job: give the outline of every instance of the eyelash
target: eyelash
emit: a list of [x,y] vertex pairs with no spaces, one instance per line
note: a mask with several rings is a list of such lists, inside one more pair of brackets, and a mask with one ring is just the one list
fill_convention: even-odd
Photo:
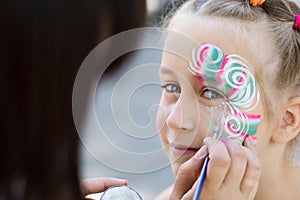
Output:
[[[181,88],[175,84],[173,84],[169,83],[169,84],[162,85],[161,88],[165,89],[166,92],[171,93],[176,93],[180,94],[181,92]],[[172,90],[176,89],[175,90],[175,91]],[[172,88],[169,88],[170,87]]]
[[[210,88],[203,88],[200,94],[200,96],[208,100],[221,99],[226,99],[226,97],[221,93],[220,92]],[[205,93],[207,92],[211,92],[209,94]]]
[[[200,97],[203,98],[208,101],[223,99],[227,100],[226,99],[225,95],[224,95],[220,92],[210,88],[205,87],[207,88],[203,88],[200,94]],[[162,88],[168,93],[172,93],[179,94],[181,93],[181,89],[178,85],[171,83],[167,83],[169,84],[162,85],[161,88]],[[209,92],[211,93],[206,93]]]

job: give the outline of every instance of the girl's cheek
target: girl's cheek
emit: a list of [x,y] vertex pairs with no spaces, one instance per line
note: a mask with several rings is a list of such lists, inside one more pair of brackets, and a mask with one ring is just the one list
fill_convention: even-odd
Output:
[[160,134],[164,134],[166,127],[167,113],[167,106],[164,100],[162,99],[161,98],[160,103],[157,111],[156,120],[156,124],[157,130],[159,133]]
[[167,116],[167,111],[165,106],[161,101],[157,112],[156,121],[157,131],[159,135],[161,142],[161,143],[167,154],[168,155],[169,155],[167,147],[168,147],[168,142],[167,137],[168,129],[166,124]]

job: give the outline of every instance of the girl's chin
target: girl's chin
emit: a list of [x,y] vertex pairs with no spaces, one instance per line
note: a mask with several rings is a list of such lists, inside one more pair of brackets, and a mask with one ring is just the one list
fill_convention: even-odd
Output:
[[193,155],[187,156],[188,155],[183,155],[179,157],[176,157],[172,156],[172,158],[170,160],[172,168],[173,171],[175,175],[176,175],[179,168],[182,164],[189,160],[192,156]]
[[172,169],[174,176],[177,176],[178,171],[180,167],[184,162],[182,163],[178,162],[174,162],[173,164],[172,162]]

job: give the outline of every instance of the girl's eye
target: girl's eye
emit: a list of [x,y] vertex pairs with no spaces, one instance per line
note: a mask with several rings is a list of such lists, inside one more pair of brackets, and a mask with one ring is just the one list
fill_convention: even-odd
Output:
[[223,100],[224,96],[223,95],[218,92],[217,92],[213,90],[212,90],[207,89],[203,91],[202,94],[203,97],[210,100],[220,99],[222,98]]
[[208,88],[204,88],[200,94],[200,103],[205,106],[210,107],[219,107],[225,103],[226,101],[226,97],[220,92],[216,90]]
[[163,88],[169,93],[176,93],[180,94],[181,92],[181,88],[178,86],[174,84],[165,84],[167,85],[163,85],[162,88]]

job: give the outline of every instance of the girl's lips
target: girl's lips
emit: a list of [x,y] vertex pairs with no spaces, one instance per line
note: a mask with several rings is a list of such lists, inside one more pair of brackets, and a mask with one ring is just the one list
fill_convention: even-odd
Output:
[[180,145],[170,144],[170,148],[173,155],[178,156],[192,156],[200,149],[196,148],[191,148],[186,146]]

